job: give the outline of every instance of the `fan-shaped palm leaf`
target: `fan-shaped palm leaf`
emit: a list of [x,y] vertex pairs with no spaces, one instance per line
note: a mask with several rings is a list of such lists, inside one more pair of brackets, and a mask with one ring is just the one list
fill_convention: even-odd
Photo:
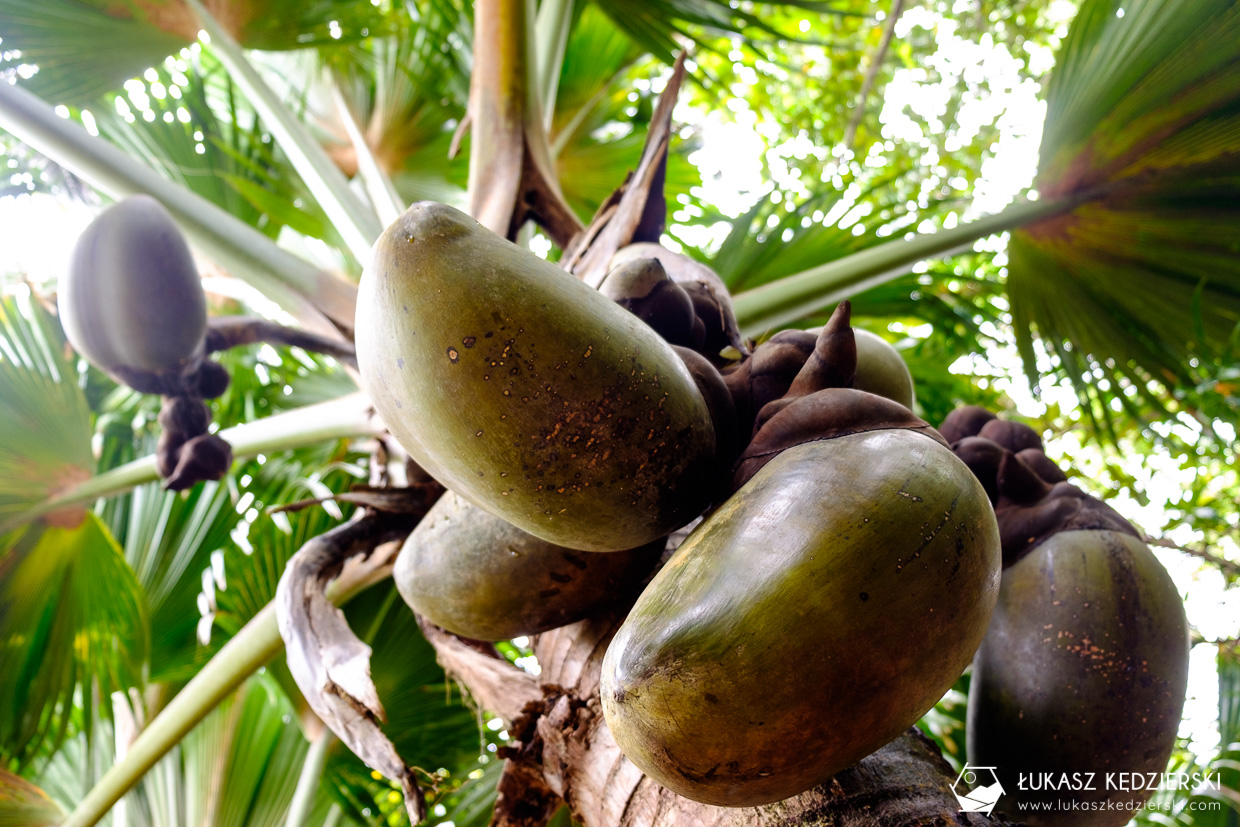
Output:
[[[1199,384],[1190,367],[1195,355],[1214,362],[1240,320],[1240,245],[1233,230],[1240,218],[1240,41],[1240,8],[1228,0],[1087,0],[1060,52],[1060,67],[1052,78],[1039,179],[1041,198],[951,229],[885,244],[801,272],[739,295],[734,303],[743,330],[759,331],[793,320],[905,273],[912,262],[965,250],[975,239],[1019,227],[1011,243],[1008,288],[1019,347],[1031,378],[1039,372],[1032,338],[1036,333],[1087,402],[1096,398],[1103,428],[1114,405],[1139,418],[1138,402],[1165,404],[1150,388],[1150,379],[1179,389]],[[1097,379],[1109,377],[1112,390],[1100,390]]]
[[[145,0],[139,3],[112,3],[101,0],[3,0],[0,4],[0,34],[7,50],[20,51],[22,62],[40,67],[30,86],[38,95],[56,103],[87,104],[196,40],[199,26],[195,15],[183,0]],[[240,43],[247,47],[266,50],[298,49],[313,44],[360,38],[382,30],[382,13],[371,3],[354,0],[264,0],[260,2],[216,0],[207,5]]]
[[181,494],[163,491],[157,484],[144,485],[126,496],[108,500],[101,508],[146,596],[151,632],[149,671],[151,682],[177,682],[189,679],[198,666],[197,637],[198,616],[195,609],[204,576],[211,576],[213,561],[241,517],[236,510],[235,494],[226,484],[208,483]]
[[367,262],[370,248],[383,228],[373,210],[351,190],[344,175],[331,160],[317,138],[275,92],[258,69],[247,58],[243,49],[230,32],[199,0],[183,0],[196,14],[204,31],[209,33],[212,51],[228,70],[231,77],[257,111],[312,194],[342,237],[357,261]]
[[[447,44],[464,44],[468,36],[468,18],[456,4],[439,0],[421,0],[407,4],[411,15],[395,18],[393,35],[324,52],[337,91],[355,120],[378,169],[391,178],[403,202],[427,199],[463,203],[467,169],[467,158],[448,159],[452,125],[464,112],[468,94],[469,70],[467,59]],[[336,160],[344,169],[364,171],[363,155],[350,137],[350,147],[336,151]],[[341,123],[341,138],[348,127]]]
[[720,0],[599,0],[599,6],[640,46],[668,64],[673,63],[679,47],[676,36],[701,43],[701,33],[775,39],[796,40],[800,35],[794,30],[782,31],[772,26],[765,17],[758,14],[751,5],[771,7],[794,7],[821,14],[853,14],[842,3],[831,0],[764,0],[757,4],[743,5]]
[[144,596],[115,541],[95,515],[87,513],[77,526],[31,525],[19,528],[0,542],[0,642],[0,756],[19,765],[30,759],[47,741],[56,744],[66,733],[75,692],[100,691],[105,698],[112,692],[140,685],[149,640]]
[[[597,6],[591,4],[581,8],[569,35],[561,65],[551,126],[549,130],[553,152],[557,152],[575,135],[588,134],[616,115],[627,102],[628,89],[619,90],[617,80],[624,69],[640,57],[643,51]],[[562,176],[562,183],[571,183]]]
[[56,320],[25,290],[21,296],[0,297],[0,421],[5,425],[0,430],[0,524],[5,519],[89,476],[94,464],[90,449],[91,427],[86,400],[76,381],[76,371],[65,357],[65,341]]
[[1071,212],[1013,233],[1008,286],[1020,350],[1030,375],[1037,375],[1033,330],[1086,397],[1096,397],[1095,379],[1105,374],[1118,386],[1144,390],[1151,378],[1171,387],[1195,384],[1190,365],[1193,357],[1220,351],[1240,319],[1240,152],[1240,9],[1229,0],[1088,0],[1063,46],[1050,88],[1038,186],[1043,198],[1056,199],[1072,193],[1094,193],[1097,197]]
[[[143,158],[166,178],[226,210],[230,214],[274,238],[285,224],[305,235],[320,238],[327,237],[327,221],[286,161],[276,150],[253,110],[243,103],[222,66],[207,53],[188,60],[172,60],[149,72],[143,80],[129,80],[124,94],[106,95],[103,106],[91,110],[100,134],[133,157]],[[142,100],[144,108],[134,113],[131,100]]]
[[[422,639],[413,616],[390,582],[374,588],[350,602],[346,610],[350,624],[373,647],[372,676],[389,718],[383,728],[407,762],[413,765],[448,769],[452,775],[461,776],[474,767],[480,745],[477,718],[449,688],[433,649]],[[214,579],[200,601],[209,611],[213,644],[235,633],[272,599],[286,562],[306,541],[338,523],[339,518],[316,506],[299,512],[259,517],[251,526],[244,546],[232,545],[225,550]],[[388,784],[371,778],[369,770],[339,742],[331,747],[327,775],[348,811],[359,811],[394,791]],[[317,481],[296,482],[296,469],[286,466],[271,471],[272,478],[285,480],[282,493],[273,493],[271,502],[304,496],[320,496],[346,489],[353,477],[337,471]],[[299,697],[281,661],[270,670],[290,697]]]
[[63,819],[63,812],[42,790],[24,779],[0,768],[0,827],[56,827]]
[[351,505],[330,503],[289,512],[259,513],[258,509],[271,509],[309,499],[329,498],[359,482],[364,471],[356,466],[341,464],[325,468],[319,457],[307,462],[303,451],[287,453],[247,465],[244,476],[253,478],[240,504],[248,515],[244,529],[234,533],[224,546],[218,563],[213,563],[213,578],[203,577],[204,590],[197,602],[204,615],[212,618],[210,636],[205,625],[201,637],[217,643],[234,635],[273,599],[287,561],[309,540],[335,526],[352,511]]

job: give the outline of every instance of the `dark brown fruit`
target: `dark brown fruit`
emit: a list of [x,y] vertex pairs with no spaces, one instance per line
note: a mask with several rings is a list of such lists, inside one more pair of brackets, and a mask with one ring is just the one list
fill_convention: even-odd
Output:
[[[1004,571],[999,601],[989,631],[975,659],[968,714],[968,751],[970,764],[995,767],[1006,794],[997,807],[1013,821],[1050,827],[1125,825],[1150,792],[1108,789],[1108,773],[1162,773],[1174,744],[1186,690],[1189,639],[1182,601],[1172,581],[1145,544],[1132,535],[1114,531],[1085,530],[1058,532]],[[1036,790],[1043,773],[1094,773],[1094,790]],[[1103,809],[1070,809],[1074,802]],[[1109,802],[1124,809],[1104,809]],[[1032,806],[1058,808],[1038,811]]]

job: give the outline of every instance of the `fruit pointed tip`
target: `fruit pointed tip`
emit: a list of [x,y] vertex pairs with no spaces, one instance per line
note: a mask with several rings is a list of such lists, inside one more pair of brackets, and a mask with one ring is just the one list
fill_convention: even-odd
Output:
[[851,321],[851,306],[849,301],[845,300],[838,304],[828,322],[821,333],[828,335],[840,332],[850,327]]
[[411,243],[435,237],[442,238],[452,238],[466,233],[478,226],[476,221],[465,213],[446,204],[433,201],[421,201],[413,203],[387,231],[400,236],[403,240]]

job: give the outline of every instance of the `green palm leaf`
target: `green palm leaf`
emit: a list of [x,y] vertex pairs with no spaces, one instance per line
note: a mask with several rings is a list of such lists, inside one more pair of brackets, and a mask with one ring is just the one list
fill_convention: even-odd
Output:
[[503,762],[492,757],[489,762],[473,773],[459,790],[445,797],[444,803],[446,812],[443,818],[443,822],[450,822],[457,827],[487,827],[490,823],[497,795],[497,786],[504,766]]
[[[124,808],[124,822],[131,827],[180,827],[184,825],[226,824],[241,827],[277,827],[283,823],[307,747],[298,727],[288,725],[296,710],[268,674],[261,673],[249,679],[185,736],[177,747],[165,755],[113,811],[114,816]],[[87,762],[87,739],[84,732],[67,745],[37,777],[66,804],[73,805],[85,791],[74,782]],[[114,740],[109,726],[97,726],[91,737],[111,747]]]
[[305,235],[320,238],[327,236],[326,221],[281,154],[271,145],[271,139],[250,107],[243,103],[223,67],[207,53],[191,61],[179,61],[150,70],[144,80],[128,80],[126,89],[133,95],[140,91],[148,110],[134,113],[128,95],[107,94],[104,105],[91,110],[101,136],[124,150],[128,156],[144,158],[164,177],[211,202],[274,238],[285,224]]
[[[1018,343],[1029,376],[1038,375],[1034,332],[1088,401],[1126,400],[1125,393],[1099,393],[1096,379],[1105,375],[1115,386],[1143,393],[1151,378],[1169,387],[1195,384],[1191,362],[1221,352],[1240,319],[1240,152],[1240,9],[1230,0],[1086,0],[1065,42],[1048,93],[1048,108],[1037,186],[1044,200],[1088,192],[1095,198],[1071,212],[1013,232],[1008,286]],[[1109,405],[1100,403],[1094,410],[1109,417]]]
[[54,827],[62,822],[64,815],[60,808],[40,789],[22,778],[0,768],[0,827]]
[[[189,679],[204,659],[197,645],[198,613],[194,610],[204,577],[210,575],[214,557],[229,541],[229,535],[241,518],[236,509],[237,492],[224,483],[207,483],[182,494],[164,491],[156,484],[143,485],[126,496],[107,500],[100,509],[124,550],[124,554],[146,596],[151,632],[149,670],[151,682],[177,682]],[[238,470],[243,474],[258,466],[250,463]]]
[[[88,104],[195,41],[199,27],[195,16],[181,0],[156,0],[144,3],[111,3],[98,0],[3,0],[0,4],[0,34],[7,50],[19,50],[21,62],[39,66],[39,72],[30,80],[30,89],[53,103]],[[230,32],[247,48],[270,50],[299,49],[314,44],[356,39],[383,29],[383,14],[371,3],[354,0],[264,0],[256,2],[213,3],[213,12],[227,20]]]
[[21,528],[4,537],[0,559],[0,663],[0,759],[21,766],[42,748],[45,741],[56,745],[66,734],[75,693],[98,691],[105,699],[112,692],[140,685],[149,640],[144,596],[119,547],[96,516],[89,514],[75,527],[32,525]]
[[[452,121],[465,111],[469,82],[469,67],[457,50],[443,48],[444,43],[464,41],[468,35],[468,18],[456,4],[440,0],[421,0],[407,4],[411,15],[398,17],[393,21],[393,35],[326,52],[325,59],[339,92],[355,119],[378,169],[392,178],[402,200],[408,202],[427,199],[463,203],[468,161],[464,156],[448,161]],[[362,158],[345,158],[342,164],[363,170]]]
[[[214,584],[209,586],[200,602],[212,619],[210,638],[213,645],[235,634],[274,598],[278,583],[287,562],[307,541],[338,524],[342,515],[340,509],[330,514],[325,508],[314,506],[294,513],[259,514],[248,526],[243,539],[234,536],[225,547]],[[309,498],[326,497],[345,490],[359,479],[344,471],[334,471],[322,477],[312,474],[297,461],[281,458],[267,461],[273,468],[264,470],[269,476],[255,487],[267,488],[266,500],[247,499],[247,505],[257,501],[269,507]]]
[[[459,695],[450,690],[431,646],[421,637],[415,618],[389,581],[352,600],[345,610],[351,626],[373,647],[372,677],[389,717],[383,729],[409,764],[430,768],[446,767],[453,778],[462,777],[476,766],[480,740],[477,719]],[[272,598],[287,561],[306,541],[338,523],[340,518],[317,506],[299,512],[259,517],[250,527],[244,546],[233,544],[225,549],[219,577],[201,599],[210,610],[213,648],[251,619]],[[386,800],[396,791],[387,782],[372,778],[369,769],[339,742],[331,746],[326,776],[346,811],[363,821],[362,808],[400,813],[399,803]],[[345,490],[355,478],[339,470],[316,481],[285,483],[282,491],[271,491],[269,503]],[[269,670],[289,697],[300,697],[281,660]],[[273,480],[297,479],[297,469],[286,465],[267,471]]]
[[21,297],[0,297],[0,420],[4,425],[0,430],[0,522],[89,475],[95,464],[90,451],[90,416],[85,398],[76,381],[76,371],[65,356],[64,337],[52,316],[26,290]]
[[[628,88],[620,88],[619,78],[625,69],[642,55],[642,50],[605,14],[595,4],[582,7],[570,32],[560,70],[550,133],[553,149],[557,151],[576,135],[587,135],[609,120],[616,119],[627,103]],[[562,176],[562,183],[572,183]]]
[[[124,11],[118,16],[106,12],[102,3],[92,4],[68,0],[45,2],[41,0],[3,0],[0,4],[0,33],[6,48],[20,50],[21,62],[37,65],[40,71],[30,81],[32,90],[42,97],[60,103],[88,103],[193,41],[191,33],[165,31],[150,22],[134,19]],[[125,6],[117,4],[114,8],[123,10]]]
[[768,8],[793,7],[820,14],[853,14],[841,8],[841,3],[828,0],[765,0],[759,3],[742,5],[721,0],[595,0],[601,8],[640,46],[668,64],[672,64],[680,47],[676,36],[701,44],[703,32],[713,35],[741,36],[752,40],[756,38],[794,40],[800,37],[794,28],[784,31],[772,26],[765,15],[759,15],[751,6],[764,6]]

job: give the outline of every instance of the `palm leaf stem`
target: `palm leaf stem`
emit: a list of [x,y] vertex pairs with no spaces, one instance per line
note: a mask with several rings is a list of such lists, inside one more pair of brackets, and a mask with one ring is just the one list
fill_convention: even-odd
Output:
[[123,759],[106,772],[63,823],[60,827],[90,827],[98,822],[170,749],[181,741],[205,716],[255,672],[279,652],[283,645],[276,622],[274,605],[268,604],[208,662],[138,736]]
[[952,229],[894,240],[818,266],[739,294],[734,299],[735,312],[743,335],[754,336],[822,310],[854,295],[908,273],[911,266],[924,259],[950,255],[966,249],[977,240],[1070,210],[1089,196],[1080,196],[1063,200],[1027,202],[1014,204],[1001,212],[966,223]]
[[[271,454],[327,440],[379,433],[381,427],[369,412],[369,402],[362,394],[351,394],[342,398],[289,411],[220,431],[220,436],[231,444],[235,458],[250,457],[259,454]],[[0,526],[0,533],[54,511],[122,493],[135,487],[159,479],[154,455],[143,457],[87,479],[40,503]]]
[[356,289],[342,279],[283,250],[262,233],[211,202],[166,179],[102,138],[92,136],[80,125],[58,116],[53,107],[20,86],[0,82],[0,127],[80,177],[107,196],[116,199],[143,192],[161,201],[202,252],[240,279],[255,287],[309,328],[324,333],[337,333],[328,320],[352,329]]
[[324,726],[321,732],[313,741],[306,755],[285,822],[285,827],[301,827],[306,824],[311,812],[327,760],[329,749],[336,739],[331,730]]
[[383,229],[376,215],[351,191],[344,175],[328,156],[321,145],[255,69],[236,40],[216,21],[198,0],[187,0],[209,37],[212,51],[262,119],[264,124],[274,137],[357,260],[364,265],[368,262],[371,247]]
[[539,5],[534,28],[536,50],[535,55],[538,88],[540,92],[545,130],[550,133],[555,111],[557,93],[574,10],[574,0],[546,0]]
[[[284,648],[279,632],[274,603],[269,602],[217,652],[136,738],[124,758],[110,768],[86,795],[60,827],[93,827],[165,755],[173,748],[224,699]],[[342,606],[359,593],[390,574],[390,567],[364,567],[344,574],[327,588],[328,600]]]
[[379,164],[366,140],[361,128],[343,95],[338,84],[332,82],[331,89],[333,100],[355,152],[358,166],[358,175],[362,180],[380,223],[384,226],[389,226],[407,209],[404,201],[398,193],[392,180]]

